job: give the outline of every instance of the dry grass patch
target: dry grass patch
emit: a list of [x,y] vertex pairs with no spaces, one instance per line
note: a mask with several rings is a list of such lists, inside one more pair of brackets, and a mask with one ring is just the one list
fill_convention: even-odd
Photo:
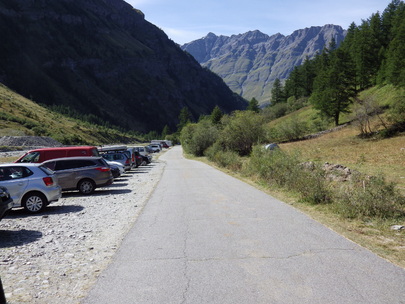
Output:
[[358,130],[353,125],[332,133],[326,134],[320,137],[308,140],[282,144],[280,148],[289,152],[295,151],[299,151],[303,158],[309,160],[343,165],[362,173],[375,176],[381,173],[386,176],[387,180],[396,183],[401,190],[405,195],[405,136],[401,136],[385,139],[362,139],[358,137]]

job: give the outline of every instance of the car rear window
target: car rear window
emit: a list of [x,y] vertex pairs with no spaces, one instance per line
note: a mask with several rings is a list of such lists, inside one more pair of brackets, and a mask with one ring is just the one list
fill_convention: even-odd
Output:
[[[42,170],[42,171],[48,175],[50,175],[54,174],[54,171],[47,167],[48,166],[42,165],[38,167]],[[56,162],[52,162],[53,164]]]
[[109,166],[105,160],[106,159],[101,158],[96,161],[102,166],[107,166],[108,167]]

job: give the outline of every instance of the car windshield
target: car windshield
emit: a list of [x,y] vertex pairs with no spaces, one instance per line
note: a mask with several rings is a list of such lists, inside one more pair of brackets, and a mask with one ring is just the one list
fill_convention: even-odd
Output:
[[23,157],[19,160],[19,162],[24,163],[38,162],[39,160],[40,153],[38,152],[32,152],[28,153]]

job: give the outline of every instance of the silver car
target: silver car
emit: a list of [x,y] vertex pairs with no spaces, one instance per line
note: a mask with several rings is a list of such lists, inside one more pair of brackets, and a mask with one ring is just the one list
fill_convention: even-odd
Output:
[[30,213],[36,213],[41,211],[50,203],[58,200],[61,196],[61,188],[58,183],[58,180],[53,171],[50,170],[41,164],[31,163],[14,163],[10,164],[0,164],[0,186],[6,187],[10,194],[13,200],[13,208],[18,207],[22,207]]
[[97,187],[103,187],[111,185],[113,181],[113,177],[110,167],[102,157],[68,157],[64,158],[53,159],[43,162],[43,165],[54,171],[58,178],[58,181],[63,190],[78,190],[83,194],[92,194]]
[[101,153],[101,155],[105,160],[110,161],[115,161],[121,163],[124,167],[125,171],[127,171],[131,170],[132,166],[132,163],[126,153],[120,152],[109,152],[107,153]]

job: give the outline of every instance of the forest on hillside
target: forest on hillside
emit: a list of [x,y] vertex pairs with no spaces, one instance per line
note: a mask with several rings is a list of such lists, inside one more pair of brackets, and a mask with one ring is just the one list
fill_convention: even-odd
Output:
[[[334,41],[311,60],[307,59],[302,65],[295,67],[284,84],[277,78],[272,88],[271,106],[278,116],[282,116],[289,111],[293,111],[304,105],[307,101],[325,117],[332,119],[338,126],[341,113],[347,112],[350,105],[356,101],[360,103],[365,102],[357,98],[359,92],[376,85],[392,85],[396,87],[405,87],[405,3],[400,0],[393,0],[381,14],[377,12],[359,25],[352,23],[343,42],[337,47]],[[403,108],[403,103],[395,106]]]

